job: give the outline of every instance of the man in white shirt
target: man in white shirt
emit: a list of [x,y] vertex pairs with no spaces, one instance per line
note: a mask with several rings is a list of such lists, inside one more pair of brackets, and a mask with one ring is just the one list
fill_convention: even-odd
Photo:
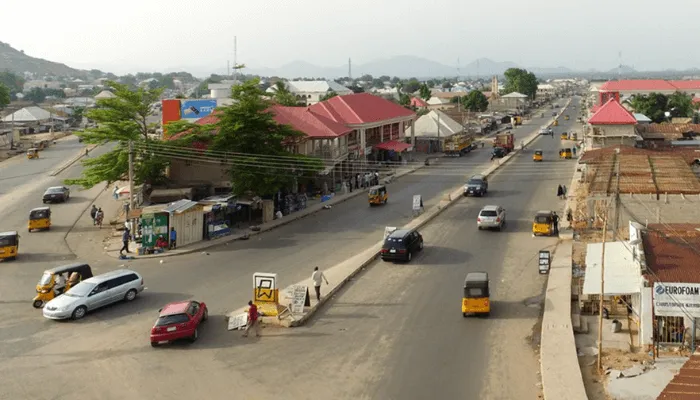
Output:
[[57,294],[59,294],[64,290],[66,285],[66,281],[62,273],[55,276],[55,284],[54,289]]
[[314,284],[317,299],[320,303],[321,296],[320,291],[322,283],[322,281],[325,281],[328,286],[328,281],[322,271],[320,271],[318,267],[315,267],[311,277]]

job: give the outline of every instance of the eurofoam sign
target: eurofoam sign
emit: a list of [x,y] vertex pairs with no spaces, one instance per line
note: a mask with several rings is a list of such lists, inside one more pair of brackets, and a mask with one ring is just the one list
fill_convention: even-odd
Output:
[[700,318],[700,284],[680,283],[654,283],[654,314],[658,316],[686,316]]
[[197,120],[205,117],[211,114],[217,106],[216,100],[181,100],[181,119]]

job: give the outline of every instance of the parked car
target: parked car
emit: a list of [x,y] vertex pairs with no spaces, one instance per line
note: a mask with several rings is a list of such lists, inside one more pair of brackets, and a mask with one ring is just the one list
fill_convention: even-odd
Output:
[[88,312],[123,300],[128,302],[134,300],[139,292],[144,291],[144,280],[139,274],[132,270],[126,269],[120,269],[86,279],[74,286],[67,292],[47,302],[43,310],[44,317],[50,319],[72,319],[77,320],[83,318]]
[[481,196],[485,195],[488,191],[488,182],[486,176],[482,175],[473,175],[464,187],[463,193],[465,197],[470,195],[475,196]]
[[494,147],[492,151],[492,156],[496,157],[497,158],[501,158],[505,157],[508,153],[508,152],[505,148],[501,147]]
[[384,244],[381,250],[381,257],[383,261],[411,261],[414,253],[422,250],[424,245],[422,236],[417,230],[403,229],[398,229],[393,232],[385,239]]
[[496,229],[501,231],[506,222],[506,213],[505,209],[499,206],[495,205],[488,205],[483,207],[479,214],[477,218],[477,226],[479,230],[486,229]]
[[51,203],[56,202],[66,202],[70,197],[70,189],[66,187],[60,186],[50,187],[44,192],[42,200],[44,204],[51,202]]
[[151,330],[150,337],[151,346],[156,347],[162,342],[168,342],[180,339],[189,339],[192,343],[198,339],[198,331],[200,324],[208,319],[208,310],[206,304],[202,302],[192,301],[183,301],[166,304],[159,312],[159,317]]

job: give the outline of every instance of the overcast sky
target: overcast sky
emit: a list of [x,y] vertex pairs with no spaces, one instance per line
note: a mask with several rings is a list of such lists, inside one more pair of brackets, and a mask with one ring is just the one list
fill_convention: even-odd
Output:
[[29,0],[20,7],[3,7],[0,28],[0,40],[33,56],[64,63],[76,68],[96,68],[121,74],[135,71],[190,70],[225,73],[227,60],[233,60],[234,36],[238,38],[238,61],[250,67],[277,67],[298,59],[322,66],[342,66],[350,56],[355,65],[394,55],[410,55],[428,58],[452,66],[460,58],[462,65],[481,57],[499,61],[512,61],[526,67],[566,66],[578,70],[593,68],[607,70],[618,66],[618,52],[622,52],[622,63],[640,70],[700,67],[700,52],[696,51],[700,28],[697,21],[698,0],[592,0],[580,1],[540,0],[493,0],[489,1],[441,0],[254,0],[167,0],[120,0],[116,2],[77,0]]

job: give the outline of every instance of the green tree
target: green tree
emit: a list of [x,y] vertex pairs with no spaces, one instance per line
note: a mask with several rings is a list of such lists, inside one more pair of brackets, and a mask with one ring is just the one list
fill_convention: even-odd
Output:
[[677,91],[669,96],[667,106],[668,110],[673,117],[692,117],[694,113],[695,109],[692,98],[689,94],[683,93]]
[[78,107],[74,107],[71,116],[72,122],[74,125],[78,125],[82,122],[85,109],[85,107],[77,106]]
[[442,86],[443,89],[449,89],[453,86],[452,85],[450,82],[446,81],[444,82],[443,82],[441,86]]
[[480,91],[476,90],[473,90],[466,95],[461,98],[463,99],[462,103],[465,108],[466,109],[473,112],[482,112],[487,110],[488,106],[488,100],[484,94]]
[[419,90],[421,83],[415,78],[411,78],[403,84],[403,88],[404,92],[409,93],[413,93]]
[[[274,194],[280,189],[291,187],[295,181],[308,179],[323,168],[323,161],[317,158],[294,154],[287,149],[288,145],[301,141],[305,135],[289,126],[278,124],[271,109],[273,102],[267,99],[255,79],[233,87],[231,97],[236,101],[231,105],[217,109],[218,122],[209,126],[199,126],[192,124],[178,122],[167,126],[168,131],[173,133],[186,131],[190,132],[178,141],[178,145],[189,146],[196,142],[206,144],[208,154],[212,157],[219,157],[224,152],[232,155],[227,158],[231,166],[230,173],[234,192],[238,194],[249,192],[262,196]],[[213,130],[218,133],[212,135]]]
[[25,99],[35,104],[38,104],[44,101],[46,97],[46,95],[43,89],[37,87],[33,87],[25,96]]
[[0,111],[4,109],[6,106],[10,104],[10,89],[4,84],[0,82]]
[[77,134],[90,144],[99,144],[114,143],[114,148],[102,156],[87,158],[81,162],[85,165],[81,178],[65,180],[67,185],[79,185],[85,188],[90,188],[102,182],[110,183],[128,178],[128,143],[132,141],[134,149],[134,178],[137,185],[142,183],[157,184],[165,181],[164,171],[168,164],[168,159],[158,154],[156,145],[159,140],[150,138],[147,133],[152,126],[146,120],[151,114],[150,105],[159,100],[163,90],[140,88],[133,91],[126,85],[110,81],[105,84],[113,89],[116,97],[97,100],[96,107],[88,110],[84,113],[86,117],[97,123],[97,127],[88,129]]
[[630,104],[635,111],[643,114],[649,118],[654,122],[658,123],[666,121],[665,112],[669,110],[668,106],[669,100],[667,96],[659,93],[651,93],[648,95],[635,95],[630,100]]
[[0,83],[4,84],[8,88],[10,92],[11,97],[15,96],[18,93],[22,92],[25,81],[22,77],[9,71],[2,71],[0,74]]
[[285,81],[280,80],[275,83],[273,87],[275,92],[273,98],[274,101],[281,105],[288,106],[299,106],[299,101],[293,93],[289,89]]
[[400,93],[399,96],[399,101],[398,99],[399,104],[405,107],[409,107],[411,103],[411,98],[408,94],[404,93]]
[[430,89],[427,84],[423,83],[425,84],[420,85],[419,92],[420,97],[426,101],[432,97],[432,94]]
[[330,99],[331,98],[338,96],[338,95],[339,94],[332,90],[329,90],[327,93],[320,98],[320,101],[325,101]]
[[526,95],[532,99],[536,96],[538,81],[534,74],[524,69],[516,68],[510,68],[504,72],[506,80],[504,88],[504,94],[515,92],[518,92]]

